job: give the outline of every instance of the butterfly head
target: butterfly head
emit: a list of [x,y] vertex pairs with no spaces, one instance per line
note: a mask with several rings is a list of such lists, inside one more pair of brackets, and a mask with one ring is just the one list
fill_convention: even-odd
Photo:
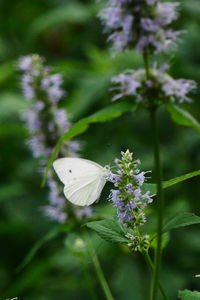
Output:
[[104,175],[107,181],[107,179],[111,171],[111,167],[109,165],[105,165],[107,166],[104,166],[103,170],[104,168]]

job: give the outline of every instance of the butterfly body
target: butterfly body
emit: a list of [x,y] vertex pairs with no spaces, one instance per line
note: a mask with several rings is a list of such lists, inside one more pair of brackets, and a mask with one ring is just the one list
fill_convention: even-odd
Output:
[[100,196],[102,190],[106,182],[106,177],[109,171],[106,167],[103,167],[96,163],[92,161],[84,159],[78,158],[61,158],[56,160],[53,164],[53,166],[58,176],[65,186],[64,187],[64,193],[67,199],[71,202],[76,205],[82,206],[86,206],[90,205],[97,200]]

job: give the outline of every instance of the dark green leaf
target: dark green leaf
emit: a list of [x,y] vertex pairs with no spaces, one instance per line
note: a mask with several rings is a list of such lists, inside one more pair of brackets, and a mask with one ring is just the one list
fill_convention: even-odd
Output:
[[177,215],[167,222],[168,223],[164,226],[163,231],[165,232],[169,231],[173,229],[187,226],[196,224],[200,224],[200,217],[192,213],[185,212]]
[[52,164],[60,150],[64,142],[66,142],[70,140],[76,136],[84,132],[88,129],[89,125],[93,123],[103,122],[107,122],[119,117],[125,112],[132,112],[137,108],[137,104],[133,103],[124,102],[122,103],[116,103],[109,106],[95,113],[88,117],[82,119],[73,125],[70,130],[65,133],[58,141],[58,142],[51,155],[46,168],[45,173],[43,180],[42,185],[44,185],[49,170]]
[[200,292],[196,291],[184,290],[183,291],[179,291],[178,293],[178,297],[182,300],[200,300]]
[[[163,182],[163,187],[164,189],[172,186],[176,184],[186,180],[194,177],[200,175],[200,170],[192,172],[191,172],[181,176],[177,177],[174,178]],[[144,192],[150,191],[151,194],[156,194],[156,184],[151,184],[145,183],[142,188]]]
[[200,132],[200,123],[187,111],[180,107],[173,104],[168,104],[165,106],[167,110],[170,114],[173,121],[174,121],[180,125],[187,126],[194,128],[199,134]]
[[128,241],[125,236],[126,233],[123,228],[117,221],[106,219],[107,220],[96,221],[87,223],[86,226],[90,228],[96,232],[100,237],[109,242],[118,243],[127,243]]
[[164,188],[167,188],[178,183],[186,180],[196,176],[200,175],[200,170],[192,172],[186,174],[172,179],[164,182],[163,185]]

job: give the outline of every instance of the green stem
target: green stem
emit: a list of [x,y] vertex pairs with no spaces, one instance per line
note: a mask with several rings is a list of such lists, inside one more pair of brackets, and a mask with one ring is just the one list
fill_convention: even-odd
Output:
[[146,74],[146,78],[149,79],[150,77],[150,72],[149,63],[148,54],[146,51],[143,55],[144,66],[145,68]]
[[[144,250],[143,255],[148,266],[151,272],[154,272],[154,266],[152,261],[147,251],[145,251]],[[168,300],[170,299],[168,297],[161,282],[159,281],[158,283],[160,291],[163,297],[163,299]]]
[[89,237],[86,231],[87,236],[87,240],[88,250],[92,260],[97,276],[101,285],[103,291],[107,300],[114,300],[114,296],[113,298],[111,291],[107,282],[101,266],[97,255],[89,240]]
[[[157,106],[155,102],[151,102],[149,98],[149,107],[151,123],[152,131],[153,142],[154,152],[154,160],[156,177],[157,187],[157,245],[155,255],[155,264],[154,262],[155,267],[153,271],[153,275],[151,289],[151,300],[155,300],[157,299],[159,280],[160,267],[161,263],[162,253],[162,237],[163,217],[163,213],[164,201],[162,185],[162,172],[160,158],[159,134],[158,130],[158,126],[156,116]],[[148,80],[151,76],[149,65],[149,59],[148,54],[146,51],[143,55],[143,59],[146,73],[146,79]]]
[[152,285],[152,291],[151,298],[152,300],[156,300],[157,298],[158,289],[159,277],[161,261],[162,253],[162,240],[163,218],[163,213],[164,201],[162,185],[162,174],[160,158],[160,153],[159,136],[157,120],[156,116],[156,112],[157,108],[155,107],[151,107],[150,110],[150,117],[151,121],[152,133],[154,152],[154,156],[155,170],[157,186],[157,245],[155,253],[155,260],[154,264],[155,266],[153,274]]
[[80,259],[82,264],[84,274],[86,283],[87,284],[87,288],[90,295],[90,298],[93,300],[98,300],[97,296],[94,290],[92,278],[91,279],[90,272],[89,273],[88,268],[85,262],[85,260],[82,256]]
[[93,252],[92,257],[93,263],[98,277],[100,282],[106,298],[108,300],[114,300],[107,282],[102,269],[97,255],[94,253]]

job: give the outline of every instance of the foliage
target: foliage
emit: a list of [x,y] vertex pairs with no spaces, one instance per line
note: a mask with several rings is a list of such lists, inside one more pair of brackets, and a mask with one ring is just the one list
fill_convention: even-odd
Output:
[[[142,159],[142,166],[146,171],[153,168],[151,141],[151,134],[148,117],[144,111],[135,107],[131,98],[128,102],[111,103],[112,91],[108,91],[111,77],[126,69],[141,67],[141,57],[137,54],[129,51],[111,57],[96,14],[102,4],[87,0],[66,1],[44,0],[25,1],[13,0],[11,5],[9,1],[2,0],[0,4],[1,27],[0,32],[0,97],[0,128],[1,150],[0,161],[1,169],[0,198],[1,214],[0,229],[0,292],[2,300],[18,296],[19,300],[38,300],[89,299],[87,286],[83,280],[85,273],[84,265],[92,276],[89,280],[95,291],[98,299],[104,299],[93,269],[90,256],[85,255],[81,266],[79,256],[74,255],[74,250],[69,247],[68,238],[71,245],[76,238],[63,231],[56,235],[58,226],[43,216],[40,208],[47,204],[47,188],[41,188],[42,175],[38,171],[38,161],[33,158],[25,143],[28,133],[21,119],[21,114],[27,105],[21,94],[19,86],[19,75],[16,69],[16,63],[20,55],[37,53],[47,58],[48,64],[54,66],[57,71],[63,73],[67,95],[59,106],[68,110],[75,126],[62,138],[66,140],[77,135],[83,146],[81,156],[98,162],[103,165],[107,164],[123,150],[129,149]],[[199,152],[199,101],[200,92],[197,88],[193,103],[181,106],[163,105],[160,110],[160,136],[162,144],[162,159],[164,170],[164,185],[166,192],[166,220],[176,216],[167,224],[167,229],[180,228],[170,232],[167,243],[168,253],[164,257],[164,272],[162,276],[171,299],[176,300],[177,289],[199,290],[199,281],[192,275],[199,273],[200,267],[199,257],[200,245],[199,226],[181,227],[199,222],[199,201],[200,191],[197,187],[199,182],[199,171],[193,171],[199,168],[200,159]],[[125,242],[121,245],[106,243],[88,228],[93,247],[99,255],[107,278],[115,294],[116,299],[130,300],[134,292],[134,300],[147,299],[147,292],[144,288],[147,284],[149,276],[141,258],[136,254],[131,258],[125,244],[126,238],[123,234],[124,228],[116,225],[115,220],[108,219],[114,212],[107,200],[109,183],[98,204],[93,207],[98,217],[86,227],[92,227],[106,239],[117,239]],[[180,19],[174,26],[187,30],[176,54],[171,56],[172,68],[171,74],[176,78],[183,77],[194,79],[200,83],[200,71],[198,67],[200,42],[199,37],[200,25],[198,21],[199,15],[199,5],[196,0],[183,0]],[[180,291],[179,296],[181,300],[193,299],[200,292]],[[151,218],[149,232],[155,232],[155,217],[150,207],[148,213]],[[155,192],[155,176],[153,171],[150,175],[151,189]],[[80,236],[84,229],[79,227],[74,229],[74,234]],[[19,265],[24,262],[24,268],[16,270]],[[54,153],[53,158],[61,145],[60,141]],[[111,229],[108,234],[106,223]],[[195,214],[185,214],[187,210]]]
[[200,292],[196,291],[182,290],[184,291],[179,291],[179,294],[178,294],[181,300],[196,300],[200,299]]

